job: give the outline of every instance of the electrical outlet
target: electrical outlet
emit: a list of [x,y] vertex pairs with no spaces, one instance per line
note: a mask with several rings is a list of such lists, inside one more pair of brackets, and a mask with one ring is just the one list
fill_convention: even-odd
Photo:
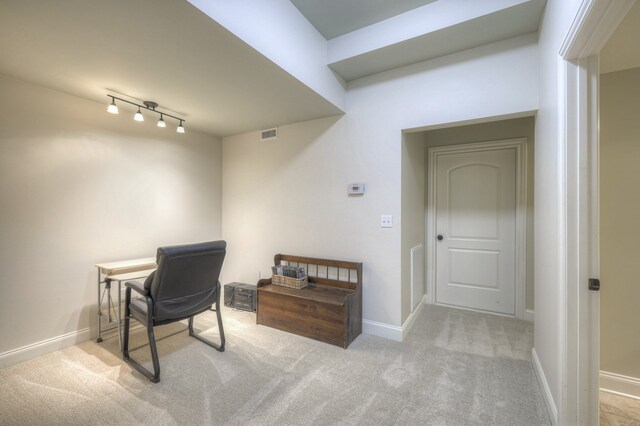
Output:
[[381,215],[381,217],[380,226],[383,228],[392,228],[393,226],[393,219],[392,215]]

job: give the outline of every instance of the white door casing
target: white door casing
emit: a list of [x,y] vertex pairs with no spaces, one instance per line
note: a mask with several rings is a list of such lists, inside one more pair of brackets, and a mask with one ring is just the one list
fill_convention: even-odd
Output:
[[563,273],[561,309],[564,321],[559,325],[564,344],[561,348],[560,358],[562,366],[562,394],[555,424],[566,424],[597,425],[599,420],[598,406],[599,340],[599,294],[587,290],[587,278],[599,276],[599,244],[598,215],[599,195],[598,191],[599,137],[598,133],[599,113],[598,54],[633,5],[636,0],[583,0],[559,52],[559,57],[564,60],[559,89],[564,95],[564,108],[560,113],[562,155],[559,172],[562,179],[558,188],[563,214],[560,229],[561,258],[565,260]]
[[[509,140],[430,148],[428,155],[427,258],[427,302],[464,307],[524,318],[525,307],[526,231],[526,139]],[[436,240],[438,235],[443,235],[442,241]]]

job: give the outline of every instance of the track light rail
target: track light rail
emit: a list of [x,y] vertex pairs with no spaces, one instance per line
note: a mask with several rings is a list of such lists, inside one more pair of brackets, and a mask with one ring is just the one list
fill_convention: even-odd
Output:
[[134,120],[140,122],[144,121],[144,117],[141,113],[141,109],[144,108],[144,109],[160,115],[157,125],[157,127],[166,128],[166,124],[164,120],[164,116],[172,118],[180,122],[176,130],[177,133],[184,134],[185,130],[183,124],[186,120],[182,118],[157,110],[158,104],[152,101],[143,101],[143,105],[109,94],[106,95],[113,100],[106,110],[110,113],[115,114],[119,114],[118,108],[115,102],[116,100],[138,107],[138,111],[134,116]]
[[113,95],[107,94],[108,98],[112,98],[112,101],[116,100],[130,104],[135,106],[139,108],[143,108],[150,111],[169,117],[184,123],[186,120],[167,113],[156,110],[158,104],[154,102],[146,101],[141,104],[135,103]]

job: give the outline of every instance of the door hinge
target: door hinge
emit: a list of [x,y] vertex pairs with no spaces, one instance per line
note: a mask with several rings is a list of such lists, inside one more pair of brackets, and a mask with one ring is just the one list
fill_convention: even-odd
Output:
[[595,291],[599,291],[600,289],[600,280],[596,278],[590,278],[589,281],[589,290]]

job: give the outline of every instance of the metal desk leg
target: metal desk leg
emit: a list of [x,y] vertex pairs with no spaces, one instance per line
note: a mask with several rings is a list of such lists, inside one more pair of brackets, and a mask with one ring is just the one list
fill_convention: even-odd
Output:
[[108,316],[107,314],[108,323],[112,323],[111,310],[111,303],[112,299],[111,294],[111,281],[109,278],[105,279],[105,284],[107,292],[107,304]]
[[96,340],[99,344],[103,340],[101,336],[102,331],[101,326],[101,301],[102,303],[101,294],[101,273],[99,268],[98,271],[97,285],[98,303],[98,310],[97,314],[98,324],[98,336]]
[[117,318],[119,346],[120,347],[121,357],[123,356],[122,349],[122,325],[121,304],[121,281],[118,281],[118,318]]

